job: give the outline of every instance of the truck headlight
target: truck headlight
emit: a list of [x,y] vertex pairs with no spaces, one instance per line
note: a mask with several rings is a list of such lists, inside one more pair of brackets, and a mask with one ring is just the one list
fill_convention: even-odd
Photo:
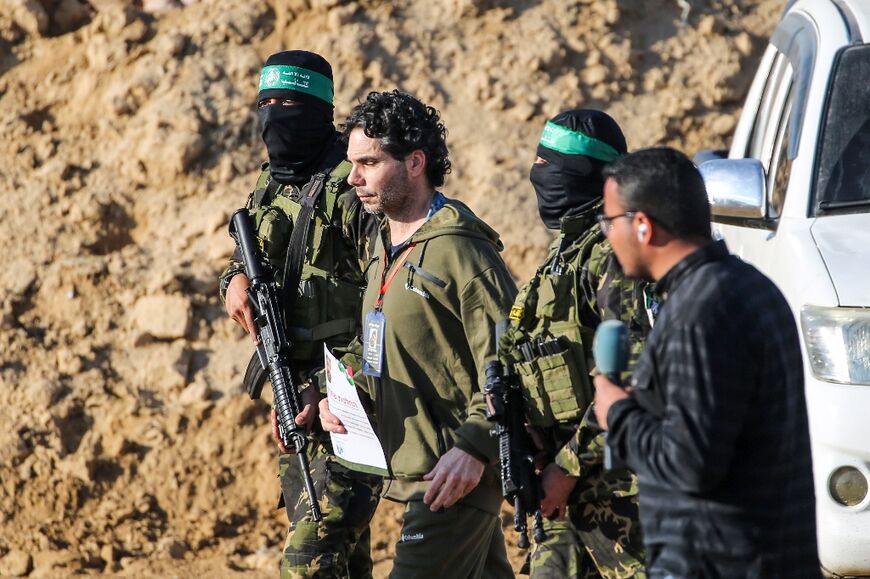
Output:
[[809,306],[803,306],[801,313],[801,324],[809,359],[813,373],[819,379],[837,383],[870,385],[870,309]]

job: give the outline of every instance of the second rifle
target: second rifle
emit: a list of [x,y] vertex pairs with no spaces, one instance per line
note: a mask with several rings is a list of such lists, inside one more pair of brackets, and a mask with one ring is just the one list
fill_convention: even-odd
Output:
[[[505,366],[500,360],[492,360],[485,365],[485,378],[484,393],[486,404],[486,418],[496,424],[490,433],[498,439],[502,494],[514,507],[514,526],[520,535],[517,545],[524,550],[530,546],[527,521],[528,516],[534,514],[533,532],[535,541],[539,543],[546,539],[540,503],[542,496],[541,483],[534,464],[534,444],[526,428],[522,392],[518,377],[509,366]],[[496,326],[496,342],[499,342],[508,322],[504,320]]]

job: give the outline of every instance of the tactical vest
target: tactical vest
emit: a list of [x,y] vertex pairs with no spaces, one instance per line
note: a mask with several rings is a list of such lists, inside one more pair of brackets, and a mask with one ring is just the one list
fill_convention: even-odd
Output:
[[584,307],[585,303],[594,304],[595,287],[588,287],[590,278],[597,279],[603,268],[606,253],[602,246],[603,237],[594,225],[594,209],[563,223],[562,233],[551,246],[546,260],[537,270],[533,278],[520,290],[510,314],[511,324],[500,344],[500,356],[509,358],[521,380],[527,418],[531,426],[547,427],[562,423],[578,423],[592,401],[593,390],[589,373],[594,364],[592,357],[592,342],[597,319],[590,317],[591,307]]
[[[350,162],[342,161],[330,173],[324,184],[324,189],[315,207],[300,279],[299,290],[292,312],[286,312],[289,337],[293,342],[292,358],[301,361],[322,360],[322,345],[325,341],[331,346],[346,346],[357,333],[358,317],[364,284],[359,262],[343,238],[341,208],[337,208],[339,196],[350,188],[346,181],[351,169]],[[298,200],[299,187],[281,185],[272,179],[265,164],[248,203],[262,249],[275,273],[276,282],[283,287],[285,260],[294,224],[298,219],[302,207]]]

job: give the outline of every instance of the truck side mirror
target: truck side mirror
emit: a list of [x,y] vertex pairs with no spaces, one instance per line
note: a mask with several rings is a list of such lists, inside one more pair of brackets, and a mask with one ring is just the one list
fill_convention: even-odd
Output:
[[721,159],[727,159],[729,152],[727,149],[705,149],[696,153],[692,160],[695,165],[699,166],[707,161]]
[[765,219],[766,180],[763,166],[757,159],[746,158],[744,159],[718,159],[706,161],[699,166],[699,170],[704,180],[714,219],[718,218],[733,219]]

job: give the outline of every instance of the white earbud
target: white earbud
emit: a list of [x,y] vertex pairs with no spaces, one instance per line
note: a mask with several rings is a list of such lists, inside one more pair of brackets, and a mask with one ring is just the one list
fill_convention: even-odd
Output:
[[641,223],[638,227],[637,233],[637,237],[638,241],[643,241],[647,233],[648,229],[647,225],[645,223]]

